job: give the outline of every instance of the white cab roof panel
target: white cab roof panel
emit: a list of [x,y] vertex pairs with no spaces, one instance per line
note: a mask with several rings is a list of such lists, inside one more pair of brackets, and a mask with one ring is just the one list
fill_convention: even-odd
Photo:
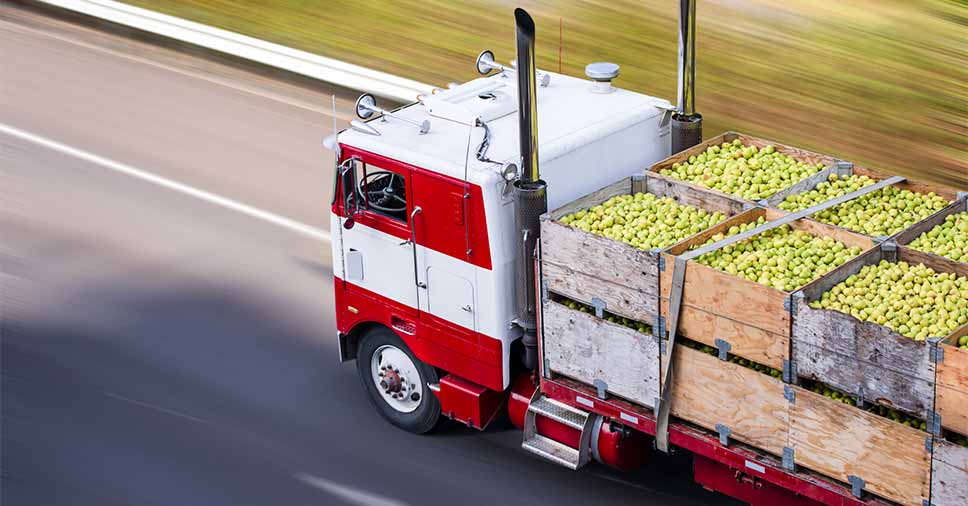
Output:
[[[519,162],[519,150],[516,77],[502,73],[473,80],[398,110],[392,114],[419,122],[429,119],[431,126],[429,133],[420,134],[418,126],[402,121],[374,119],[367,123],[381,133],[377,136],[348,128],[339,135],[339,142],[456,178],[472,181],[485,181],[500,171],[500,165],[477,161],[475,153],[484,136],[484,129],[472,126],[477,117],[487,122],[491,135],[487,158],[499,162]],[[574,150],[633,125],[665,115],[672,107],[668,101],[616,88],[608,93],[591,92],[593,82],[550,72],[551,78],[548,87],[537,87],[539,163],[547,163]]]

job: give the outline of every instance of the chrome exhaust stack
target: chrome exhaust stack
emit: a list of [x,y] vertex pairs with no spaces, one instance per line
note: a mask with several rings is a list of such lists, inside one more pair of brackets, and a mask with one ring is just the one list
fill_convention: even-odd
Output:
[[516,29],[519,132],[521,160],[521,174],[513,185],[516,204],[516,227],[519,233],[520,251],[516,291],[517,318],[514,322],[524,330],[522,340],[525,350],[524,364],[529,370],[537,367],[537,293],[535,275],[535,253],[540,230],[540,216],[547,211],[546,183],[540,179],[538,155],[535,50],[535,25],[530,15],[522,9],[518,8],[514,10]]
[[696,0],[680,0],[679,29],[677,109],[672,118],[672,154],[677,153],[702,142],[702,116],[695,111],[695,18]]

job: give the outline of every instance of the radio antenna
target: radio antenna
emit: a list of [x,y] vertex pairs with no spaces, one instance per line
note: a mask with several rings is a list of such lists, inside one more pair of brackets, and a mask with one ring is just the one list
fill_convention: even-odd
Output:
[[559,37],[558,60],[558,72],[562,74],[562,65],[563,43],[563,17],[559,17]]

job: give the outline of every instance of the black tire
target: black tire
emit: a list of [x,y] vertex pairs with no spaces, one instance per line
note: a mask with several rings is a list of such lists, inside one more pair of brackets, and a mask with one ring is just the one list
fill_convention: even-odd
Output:
[[[433,430],[440,420],[441,408],[436,395],[427,387],[427,383],[438,383],[437,371],[431,366],[419,360],[399,337],[392,331],[384,327],[377,327],[366,332],[359,340],[356,362],[359,377],[370,401],[383,418],[399,428],[415,434],[424,434]],[[423,394],[417,409],[409,413],[404,413],[393,408],[384,398],[374,381],[370,370],[373,354],[383,345],[392,345],[404,352],[415,365],[420,378]]]

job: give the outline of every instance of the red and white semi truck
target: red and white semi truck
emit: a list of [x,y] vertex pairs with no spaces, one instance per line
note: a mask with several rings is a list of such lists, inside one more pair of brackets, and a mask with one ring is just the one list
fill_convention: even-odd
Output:
[[679,84],[677,104],[612,86],[619,73],[617,64],[588,64],[585,79],[535,69],[534,24],[528,13],[516,9],[517,49],[516,65],[503,66],[486,50],[475,63],[483,77],[437,91],[399,109],[384,112],[368,94],[357,100],[358,119],[326,144],[338,152],[331,223],[336,313],[341,361],[355,361],[363,386],[377,411],[397,428],[426,434],[445,416],[482,431],[505,409],[513,423],[524,431],[522,448],[574,470],[593,460],[621,469],[633,469],[655,448],[653,437],[661,430],[662,449],[688,451],[694,455],[694,479],[705,487],[756,505],[865,505],[886,503],[849,485],[792,466],[752,446],[729,444],[719,434],[673,418],[667,423],[654,411],[602,392],[601,386],[552,375],[543,360],[539,216],[701,142],[702,121],[693,108],[695,1],[680,1]]

